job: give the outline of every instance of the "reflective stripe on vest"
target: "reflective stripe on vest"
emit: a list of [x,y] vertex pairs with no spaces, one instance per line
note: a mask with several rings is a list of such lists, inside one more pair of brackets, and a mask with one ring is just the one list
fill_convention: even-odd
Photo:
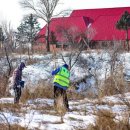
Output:
[[55,82],[59,84],[64,87],[69,87],[70,79],[69,81],[70,73],[65,67],[61,67],[60,71],[55,75],[53,82]]

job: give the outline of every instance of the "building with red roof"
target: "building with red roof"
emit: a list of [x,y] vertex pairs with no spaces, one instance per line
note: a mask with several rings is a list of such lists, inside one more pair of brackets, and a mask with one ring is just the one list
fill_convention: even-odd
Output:
[[[78,17],[68,17],[52,18],[52,19],[49,26],[50,30],[50,32],[54,32],[58,41],[61,42],[65,42],[64,39],[65,41],[65,37],[60,36],[63,34],[60,34],[61,30],[73,30],[78,33],[83,32],[85,31],[88,25],[88,22],[86,17],[80,16]],[[45,26],[40,30],[39,35],[45,35],[46,33],[46,26]],[[39,38],[38,41],[41,42],[45,42],[45,39],[43,38]]]
[[[124,30],[120,30],[116,29],[115,25],[125,11],[126,11],[130,12],[130,7],[120,7],[118,8],[111,8],[93,9],[86,9],[76,10],[72,11],[72,12],[69,17],[65,17],[55,18],[52,19],[50,25],[50,32],[54,32],[56,38],[58,43],[60,44],[62,43],[66,43],[68,42],[66,37],[64,33],[63,34],[63,29],[65,33],[65,29],[66,30],[70,33],[71,32],[70,36],[71,35],[75,36],[79,33],[78,38],[76,37],[78,43],[79,39],[80,34],[86,33],[90,28],[93,29],[93,35],[91,38],[91,40],[97,43],[98,42],[104,41],[123,40],[123,42],[126,38],[126,33]],[[41,30],[38,35],[42,35],[43,37],[38,39],[37,42],[44,43],[45,43],[45,37],[44,37],[46,33],[46,26],[44,26]],[[128,38],[130,38],[130,34],[129,32]]]

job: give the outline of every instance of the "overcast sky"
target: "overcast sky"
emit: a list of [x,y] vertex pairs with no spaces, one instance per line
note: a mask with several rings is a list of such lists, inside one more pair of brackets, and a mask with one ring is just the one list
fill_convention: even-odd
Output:
[[[57,8],[59,11],[63,9],[79,9],[96,8],[101,8],[118,7],[130,7],[130,0],[61,0],[61,1]],[[12,25],[15,29],[18,25],[19,27],[20,21],[25,13],[24,9],[19,5],[19,0],[0,0],[0,22],[3,21],[11,22]],[[44,26],[44,21],[43,24]]]

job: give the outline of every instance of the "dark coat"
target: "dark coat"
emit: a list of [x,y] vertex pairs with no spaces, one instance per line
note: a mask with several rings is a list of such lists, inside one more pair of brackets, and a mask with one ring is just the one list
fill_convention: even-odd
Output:
[[15,69],[13,73],[13,85],[19,85],[19,83],[22,79],[22,71],[19,67]]

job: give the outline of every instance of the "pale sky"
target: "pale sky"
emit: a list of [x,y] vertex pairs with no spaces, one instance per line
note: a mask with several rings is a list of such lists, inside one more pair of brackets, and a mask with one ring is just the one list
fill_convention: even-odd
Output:
[[[130,0],[61,0],[59,5],[57,6],[57,10],[62,11],[60,10],[67,9],[72,9],[70,10],[76,9],[80,9],[97,8],[101,8],[118,7],[130,7]],[[15,28],[19,27],[20,21],[25,13],[24,9],[19,5],[19,0],[0,0],[0,22],[3,21],[11,22],[11,25]],[[43,23],[40,23],[44,25],[44,21]]]

